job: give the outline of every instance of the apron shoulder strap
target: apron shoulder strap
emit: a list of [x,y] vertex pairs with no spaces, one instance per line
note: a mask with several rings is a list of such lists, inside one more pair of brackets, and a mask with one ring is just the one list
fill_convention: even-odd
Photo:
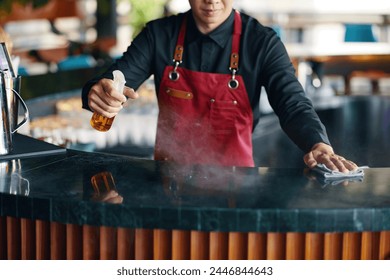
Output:
[[230,68],[229,68],[232,72],[234,69],[236,73],[237,72],[239,63],[239,51],[241,34],[242,26],[242,22],[240,14],[238,11],[235,11],[234,27],[232,43],[232,51],[230,59]]
[[187,24],[187,15],[184,15],[180,30],[177,42],[175,49],[173,61],[176,62],[182,63],[182,60],[184,48],[184,41],[186,32]]

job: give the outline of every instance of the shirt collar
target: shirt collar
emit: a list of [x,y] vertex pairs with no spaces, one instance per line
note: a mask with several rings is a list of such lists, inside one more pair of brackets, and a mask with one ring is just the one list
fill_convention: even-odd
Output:
[[186,34],[188,42],[191,43],[204,37],[208,37],[217,43],[220,47],[224,48],[226,45],[230,37],[233,33],[234,19],[234,9],[227,19],[218,27],[209,34],[205,35],[200,32],[196,26],[195,21],[190,10],[187,15],[188,17],[187,34]]

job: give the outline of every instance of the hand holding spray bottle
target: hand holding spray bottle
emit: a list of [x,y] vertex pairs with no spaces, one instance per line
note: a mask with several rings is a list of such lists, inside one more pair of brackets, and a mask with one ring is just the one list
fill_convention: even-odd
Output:
[[[101,115],[95,112],[94,112],[91,118],[90,123],[93,128],[99,131],[103,132],[108,131],[111,127],[115,117],[116,116],[109,118]],[[118,70],[114,70],[113,73],[113,81],[115,89],[119,92],[123,94],[125,83],[126,83],[125,78],[122,72]]]

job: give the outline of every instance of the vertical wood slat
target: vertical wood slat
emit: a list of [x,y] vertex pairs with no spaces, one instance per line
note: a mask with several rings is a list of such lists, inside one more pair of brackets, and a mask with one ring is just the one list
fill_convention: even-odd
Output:
[[21,219],[21,256],[22,260],[34,260],[36,256],[36,244],[35,227],[35,223],[33,220],[27,219]]
[[102,226],[98,229],[100,229],[100,237],[99,235],[100,240],[99,244],[100,252],[100,259],[103,260],[113,260],[117,258],[117,232],[116,228],[110,227]]
[[71,224],[66,224],[66,259],[69,260],[81,260],[83,256],[83,252],[82,250],[83,246],[82,241],[82,226]]
[[384,231],[380,232],[380,242],[379,255],[379,259],[382,260],[390,260],[390,231]]
[[225,232],[210,232],[209,239],[210,237],[210,245],[210,250],[209,257],[210,255],[210,260],[224,260],[228,258],[228,234]]
[[122,228],[118,228],[117,233],[117,255],[118,260],[134,260],[135,254],[135,230],[133,229]]
[[172,234],[171,230],[155,229],[153,232],[154,256],[154,260],[167,260],[171,259],[172,253]]
[[291,232],[286,234],[286,259],[289,260],[303,260],[305,257],[305,234],[303,233],[295,233]]
[[86,260],[98,260],[99,258],[100,243],[99,236],[99,227],[95,226],[85,225],[82,226],[83,230],[82,229],[83,259]]
[[322,233],[306,233],[305,244],[305,259],[308,260],[322,260],[324,256],[324,234]]
[[230,232],[228,236],[228,259],[231,260],[243,260],[247,259],[247,256],[248,238],[246,233],[236,232]]
[[343,244],[342,259],[345,260],[356,260],[360,259],[361,251],[361,233],[355,232],[347,232],[343,233]]
[[54,260],[62,260],[66,259],[66,227],[64,224],[55,222],[51,222],[50,225],[50,251],[51,259]]
[[7,235],[6,218],[1,216],[0,217],[0,260],[4,260],[7,259]]
[[363,260],[377,260],[379,257],[379,241],[380,233],[378,232],[364,232],[362,233],[361,242],[361,255],[360,259]]
[[190,258],[190,231],[184,230],[172,230],[172,260],[189,260]]
[[37,220],[35,221],[36,233],[36,259],[39,260],[49,260],[50,258],[50,242],[47,241],[50,240],[50,223],[47,221]]
[[7,232],[6,236],[7,240],[7,258],[10,260],[17,260],[21,259],[21,248],[20,219],[11,217],[6,217],[6,226]]
[[343,233],[325,233],[324,236],[324,260],[341,260],[342,256]]
[[208,232],[198,231],[191,231],[191,247],[190,249],[191,253],[191,257],[190,255],[191,260],[208,260],[209,258],[209,234]]
[[286,238],[286,234],[282,233],[267,233],[267,260],[281,260],[285,259],[285,250]]
[[153,259],[153,230],[147,229],[135,229],[135,259],[138,260],[149,260]]
[[267,234],[265,233],[259,233],[251,232],[249,233],[248,234],[248,259],[251,260],[263,260],[267,258]]

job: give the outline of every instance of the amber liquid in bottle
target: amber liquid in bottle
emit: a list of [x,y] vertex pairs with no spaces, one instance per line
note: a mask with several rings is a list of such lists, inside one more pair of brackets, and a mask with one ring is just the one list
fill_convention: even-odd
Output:
[[116,190],[116,186],[112,174],[109,172],[105,171],[94,175],[91,179],[91,182],[95,192],[98,194],[106,193],[112,190]]
[[104,132],[108,131],[111,127],[115,118],[116,117],[109,118],[101,115],[95,112],[92,116],[90,122],[91,126],[95,129],[99,131]]
[[[106,117],[95,112],[94,112],[90,120],[90,125],[95,129],[99,131],[104,132],[108,131],[111,127],[115,118],[115,116],[110,118]],[[120,70],[117,70],[113,71],[113,78],[114,86],[119,92],[123,93],[125,83],[125,79],[123,74]]]

